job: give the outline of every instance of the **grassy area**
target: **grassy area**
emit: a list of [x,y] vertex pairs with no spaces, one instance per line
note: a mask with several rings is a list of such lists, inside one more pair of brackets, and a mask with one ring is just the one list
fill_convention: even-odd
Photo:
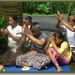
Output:
[[[51,17],[56,17],[56,14],[51,14],[45,15],[47,14],[41,14],[37,13],[33,14],[23,13],[23,16],[40,16]],[[63,17],[67,17],[67,14],[63,14]]]

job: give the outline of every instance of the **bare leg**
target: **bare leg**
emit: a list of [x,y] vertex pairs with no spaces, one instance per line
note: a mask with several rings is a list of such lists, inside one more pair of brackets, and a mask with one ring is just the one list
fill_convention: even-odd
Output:
[[52,62],[53,62],[57,69],[57,72],[61,72],[62,70],[57,61],[55,57],[54,55],[53,57],[53,52],[52,54],[51,50],[47,50],[47,54],[48,54]]

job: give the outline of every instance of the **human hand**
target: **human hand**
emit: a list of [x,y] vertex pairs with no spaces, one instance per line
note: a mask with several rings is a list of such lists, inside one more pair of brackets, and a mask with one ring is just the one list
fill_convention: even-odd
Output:
[[57,11],[57,15],[60,15],[61,14],[60,11]]
[[54,37],[53,33],[51,33],[49,39],[51,42],[54,41],[55,35]]
[[9,34],[9,33],[8,29],[5,29],[5,33],[8,34]]
[[29,27],[25,24],[23,26],[24,29]]
[[25,24],[25,20],[23,20],[23,24]]
[[0,32],[1,30],[1,35],[3,38],[6,34],[4,28],[1,28]]
[[[29,24],[25,19],[23,22],[24,26],[28,27],[29,25]],[[29,28],[30,28],[30,27],[29,26]]]
[[28,27],[24,27],[24,32],[26,36],[30,35],[30,29]]
[[48,45],[47,44],[44,48],[45,52],[48,48]]
[[58,11],[57,13],[57,17],[58,21],[61,21],[63,18],[62,14]]
[[1,33],[4,33],[4,28],[2,28],[0,29]]

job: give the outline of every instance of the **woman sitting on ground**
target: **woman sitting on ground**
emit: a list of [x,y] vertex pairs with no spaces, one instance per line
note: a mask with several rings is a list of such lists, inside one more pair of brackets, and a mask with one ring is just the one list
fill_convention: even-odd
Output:
[[[24,36],[22,40],[22,46],[23,46],[28,42],[26,41],[31,40],[30,45],[27,50],[29,51],[27,53],[17,57],[16,61],[16,65],[19,66],[24,66],[24,65],[28,66],[32,66],[39,69],[46,64],[50,62],[50,60],[46,54],[44,50],[44,46],[46,45],[47,39],[47,34],[41,31],[40,28],[39,24],[37,22],[33,22],[30,29],[29,30],[26,26],[24,29],[26,30],[24,30],[25,32]],[[32,31],[32,35],[31,33]]]
[[49,56],[52,61],[56,67],[57,68],[57,72],[63,71],[61,70],[63,69],[59,66],[58,62],[61,64],[69,64],[70,63],[72,54],[68,43],[64,37],[66,37],[59,31],[55,32],[54,34],[50,34],[49,42],[48,43],[45,47],[46,52]]

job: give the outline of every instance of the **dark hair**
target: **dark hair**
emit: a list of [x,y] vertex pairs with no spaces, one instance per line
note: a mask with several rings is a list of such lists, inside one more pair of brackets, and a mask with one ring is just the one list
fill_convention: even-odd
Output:
[[69,16],[74,15],[70,13],[68,14],[68,18]]
[[14,20],[18,22],[18,19],[16,14],[12,14],[10,15],[13,19]]
[[28,16],[24,19],[27,20],[29,20],[32,24],[32,17],[30,16]]
[[62,43],[64,41],[67,41],[67,39],[65,35],[65,33],[64,35],[61,31],[58,31],[54,32],[54,34],[55,38],[56,36],[61,39],[62,39]]
[[54,34],[55,38],[56,36],[61,39],[62,39],[62,42],[65,41],[67,42],[69,47],[69,52],[70,50],[70,46],[68,42],[65,34],[64,34],[60,31],[56,31]]
[[71,21],[75,22],[75,15],[69,15],[68,17],[68,21],[73,20]]
[[34,21],[31,25],[30,31],[31,30],[32,31],[33,29],[33,31],[37,30],[41,30],[40,29],[39,23],[35,22]]
[[39,23],[37,22],[33,22],[32,25],[33,27],[33,25],[37,25],[38,24],[39,26]]

